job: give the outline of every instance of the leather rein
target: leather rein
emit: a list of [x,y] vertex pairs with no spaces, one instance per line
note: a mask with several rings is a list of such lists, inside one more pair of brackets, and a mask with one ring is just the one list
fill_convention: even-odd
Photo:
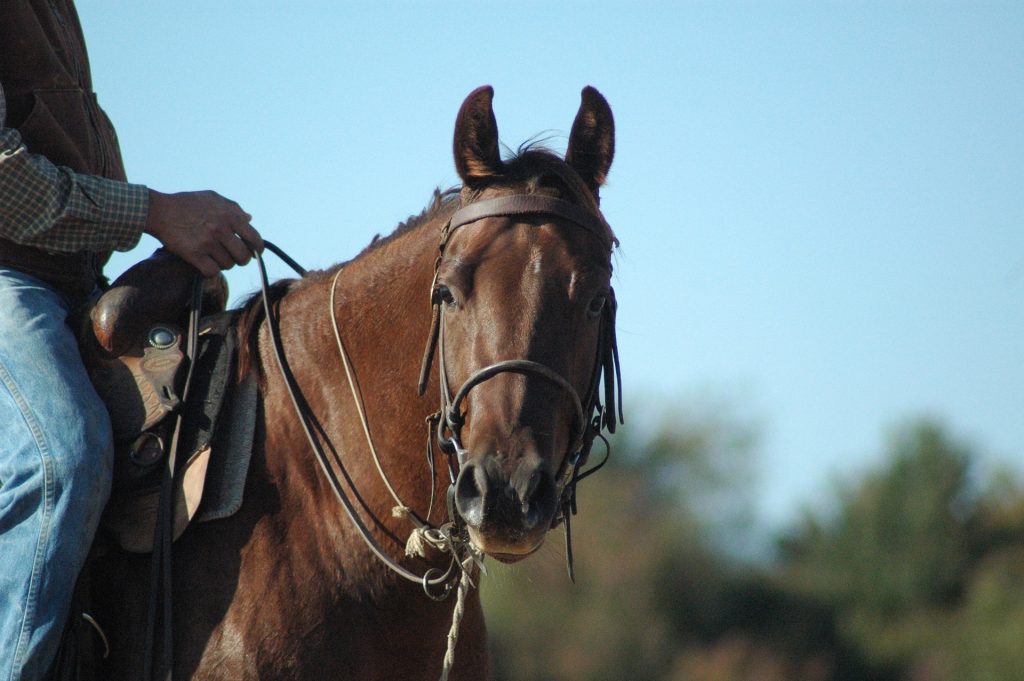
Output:
[[[350,363],[341,338],[333,304],[337,275],[332,283],[330,311],[338,348],[377,470],[395,501],[394,515],[404,515],[416,526],[406,548],[407,555],[422,554],[423,543],[452,556],[447,569],[431,568],[420,576],[398,563],[381,547],[359,515],[315,434],[311,416],[283,351],[278,320],[268,297],[269,282],[262,256],[254,251],[261,277],[261,295],[277,364],[308,442],[324,475],[364,543],[383,564],[402,578],[421,585],[430,599],[445,600],[452,592],[461,574],[464,583],[473,565],[482,566],[482,555],[470,544],[465,526],[453,503],[457,466],[462,464],[466,454],[461,442],[461,430],[465,420],[462,404],[472,389],[501,373],[512,372],[539,377],[561,388],[571,399],[575,415],[573,438],[557,479],[560,513],[551,526],[565,522],[568,574],[573,578],[570,517],[576,513],[576,484],[603,466],[608,457],[588,470],[582,471],[595,437],[605,441],[600,431],[615,432],[616,423],[622,423],[621,400],[616,412],[616,391],[621,397],[621,379],[615,333],[615,294],[611,290],[601,318],[598,353],[590,386],[583,400],[566,378],[542,364],[521,358],[501,361],[475,371],[452,396],[445,366],[443,306],[433,283],[431,289],[432,323],[421,367],[419,393],[424,393],[435,352],[440,347],[439,375],[442,407],[428,418],[427,458],[431,476],[431,502],[425,519],[403,504],[383,472],[352,375]],[[609,256],[617,242],[603,217],[567,201],[539,195],[513,195],[475,202],[457,210],[442,229],[438,256],[435,262],[435,278],[449,240],[457,229],[488,217],[524,215],[544,215],[562,218],[592,233],[607,249]],[[436,476],[433,453],[433,441],[448,457],[449,486],[447,495],[448,521],[436,527],[427,520],[433,507]],[[307,272],[272,243],[264,241],[266,247],[287,262],[301,276]],[[605,400],[603,406],[597,389],[604,374]]]

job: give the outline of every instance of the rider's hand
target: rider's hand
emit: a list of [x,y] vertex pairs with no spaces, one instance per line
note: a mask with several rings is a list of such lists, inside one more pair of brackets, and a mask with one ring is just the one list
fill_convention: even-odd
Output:
[[250,245],[260,251],[264,248],[262,238],[250,224],[251,216],[233,202],[212,191],[202,191],[165,194],[149,189],[149,211],[144,231],[158,239],[168,251],[174,253],[195,267],[206,277],[216,276],[220,270],[232,268],[235,264],[246,264],[251,258]]

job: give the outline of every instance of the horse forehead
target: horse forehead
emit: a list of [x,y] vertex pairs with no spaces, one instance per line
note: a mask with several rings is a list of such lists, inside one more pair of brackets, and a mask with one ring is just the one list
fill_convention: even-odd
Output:
[[580,265],[583,249],[573,243],[575,239],[580,239],[580,230],[570,223],[565,224],[548,216],[539,216],[491,217],[478,221],[476,229],[471,228],[460,254],[460,260],[482,263],[501,262],[504,266],[519,263],[524,272],[538,275],[572,270]]

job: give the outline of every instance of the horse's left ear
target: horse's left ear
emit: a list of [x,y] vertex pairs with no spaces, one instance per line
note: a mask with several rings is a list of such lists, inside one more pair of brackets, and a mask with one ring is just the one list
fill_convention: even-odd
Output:
[[572,127],[565,159],[578,173],[595,194],[604,183],[614,155],[614,121],[610,107],[600,92],[591,86],[587,86],[582,90],[580,107]]

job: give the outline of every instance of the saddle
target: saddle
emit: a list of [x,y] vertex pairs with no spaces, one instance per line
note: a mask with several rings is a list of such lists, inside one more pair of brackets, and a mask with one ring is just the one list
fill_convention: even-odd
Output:
[[[125,551],[148,552],[152,550],[162,468],[176,427],[179,431],[174,496],[173,539],[177,539],[197,515],[206,490],[209,497],[208,478],[216,480],[219,508],[212,511],[213,517],[226,517],[241,504],[241,485],[247,469],[255,411],[255,388],[251,382],[236,387],[236,339],[233,326],[235,313],[225,311],[229,288],[222,274],[202,281],[202,314],[187,404],[180,399],[190,361],[183,351],[197,270],[176,256],[159,248],[151,257],[136,264],[115,280],[109,289],[85,307],[79,332],[79,343],[85,366],[96,390],[110,413],[115,445],[114,480],[111,497],[104,512],[102,527]],[[216,473],[210,470],[213,449],[236,449],[245,461],[227,461],[230,452],[222,452]]]

